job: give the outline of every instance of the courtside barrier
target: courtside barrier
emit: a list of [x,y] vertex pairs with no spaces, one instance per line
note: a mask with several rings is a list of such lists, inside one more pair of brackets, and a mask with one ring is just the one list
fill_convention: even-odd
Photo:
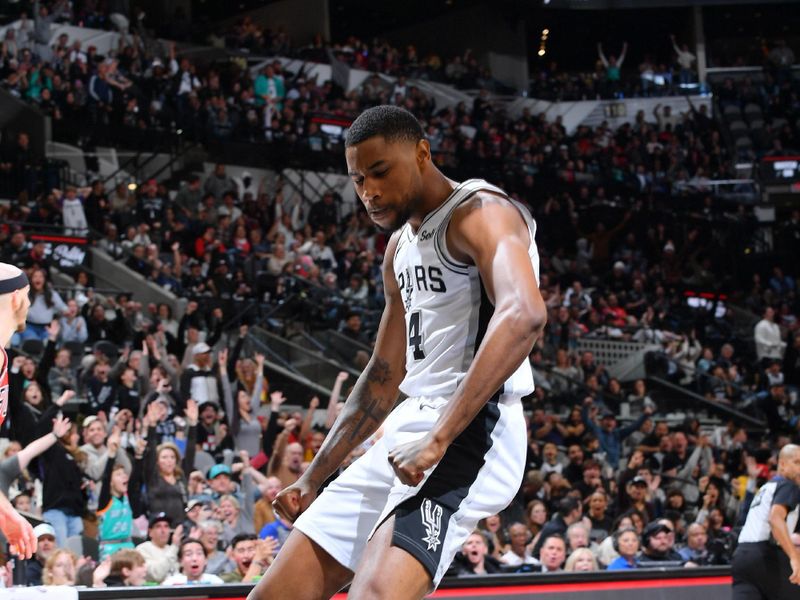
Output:
[[[437,592],[431,598],[498,600],[502,598],[535,599],[559,600],[642,600],[643,592],[648,600],[731,600],[731,578],[729,566],[676,569],[643,569],[624,571],[585,573],[513,574],[445,579]],[[79,600],[133,600],[155,598],[196,600],[205,598],[219,600],[244,600],[253,586],[230,584],[215,586],[198,586],[88,589],[79,590]],[[346,594],[338,594],[335,600],[344,600]],[[43,600],[50,600],[45,596],[38,596]]]

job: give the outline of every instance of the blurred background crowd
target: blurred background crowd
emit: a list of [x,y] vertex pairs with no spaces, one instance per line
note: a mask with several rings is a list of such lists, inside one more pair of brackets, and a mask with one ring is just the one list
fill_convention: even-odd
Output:
[[[5,563],[4,585],[74,584],[90,586],[257,582],[292,528],[272,511],[271,501],[312,460],[367,358],[384,298],[380,267],[388,236],[375,228],[343,180],[343,131],[361,110],[384,102],[404,106],[422,121],[437,165],[453,179],[486,178],[529,207],[537,220],[541,290],[550,312],[546,330],[531,354],[537,390],[524,402],[529,426],[528,469],[516,501],[473,533],[451,569],[451,575],[719,565],[730,561],[738,529],[755,492],[775,471],[777,450],[800,437],[800,346],[796,260],[800,245],[800,210],[781,202],[765,220],[760,196],[768,184],[758,166],[795,162],[800,106],[791,38],[772,37],[739,49],[713,42],[704,60],[720,68],[756,64],[742,76],[735,71],[699,81],[697,50],[666,31],[653,50],[617,39],[579,44],[589,70],[561,67],[544,54],[546,34],[525,90],[513,89],[478,52],[423,53],[412,36],[404,44],[363,36],[293,38],[288,29],[247,15],[197,34],[185,14],[159,26],[136,1],[14,3],[0,45],[0,86],[4,95],[50,118],[53,140],[85,152],[85,168],[76,172],[37,150],[33,128],[4,129],[0,180],[0,260],[22,267],[32,280],[27,328],[12,340],[10,415],[0,432],[1,466],[19,464],[10,489],[16,507],[38,518],[38,551],[32,560]],[[634,108],[620,118],[612,104],[594,122],[578,122],[512,99],[617,102]],[[137,161],[164,146],[204,157],[177,168],[146,174]],[[57,29],[61,24],[119,32],[116,44],[103,52]],[[369,73],[353,89],[314,73],[319,64]],[[99,159],[105,146],[125,147],[136,156],[109,176]],[[103,274],[84,254],[108,261],[129,279]],[[322,172],[297,184],[289,170],[300,165]],[[609,362],[611,347],[632,359],[628,370]],[[215,47],[212,59],[197,50],[200,43]]]

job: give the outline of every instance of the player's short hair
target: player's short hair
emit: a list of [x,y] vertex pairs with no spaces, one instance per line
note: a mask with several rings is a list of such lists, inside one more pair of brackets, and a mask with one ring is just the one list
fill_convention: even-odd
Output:
[[388,141],[404,141],[417,142],[424,138],[424,131],[417,118],[407,110],[398,106],[386,105],[381,105],[366,110],[359,115],[349,128],[345,140],[345,146],[350,147],[377,136],[382,136]]

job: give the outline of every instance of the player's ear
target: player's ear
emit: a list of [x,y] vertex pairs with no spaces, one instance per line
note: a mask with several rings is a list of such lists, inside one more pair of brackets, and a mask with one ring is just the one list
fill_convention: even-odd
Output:
[[431,159],[430,143],[426,139],[422,139],[417,142],[416,151],[416,155],[418,166],[422,169],[423,164]]

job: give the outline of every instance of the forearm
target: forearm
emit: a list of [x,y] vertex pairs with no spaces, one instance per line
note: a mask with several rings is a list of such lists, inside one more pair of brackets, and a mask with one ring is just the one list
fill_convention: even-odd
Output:
[[56,435],[51,432],[35,440],[19,451],[17,455],[20,469],[23,470],[27,468],[32,459],[47,451],[57,440]]
[[3,492],[0,492],[0,529],[4,528],[5,524],[7,520],[15,511],[13,506]]
[[288,442],[289,432],[284,431],[277,437],[274,449],[270,453],[270,458],[267,471],[268,475],[275,475],[280,468],[283,462],[283,458]]
[[544,323],[539,324],[536,320],[520,316],[515,307],[510,306],[506,311],[497,311],[490,321],[483,342],[462,383],[457,389],[452,400],[448,402],[431,433],[432,438],[446,447],[458,436],[477,415],[489,399],[493,396],[528,357],[536,340],[544,327]]
[[351,451],[368,439],[380,426],[393,408],[399,395],[399,384],[404,373],[393,372],[389,362],[375,354],[364,371],[359,377],[339,416],[334,423],[322,446],[304,475],[313,482],[321,485],[340,465]]
[[310,433],[314,415],[314,411],[309,405],[309,407],[304,416],[303,422],[302,422],[299,434],[299,441],[305,448],[306,442]]
[[258,373],[257,377],[251,397],[250,401],[251,405],[251,409],[254,414],[260,408],[261,402],[261,398],[263,390],[263,383],[264,379],[263,375],[263,371]]

